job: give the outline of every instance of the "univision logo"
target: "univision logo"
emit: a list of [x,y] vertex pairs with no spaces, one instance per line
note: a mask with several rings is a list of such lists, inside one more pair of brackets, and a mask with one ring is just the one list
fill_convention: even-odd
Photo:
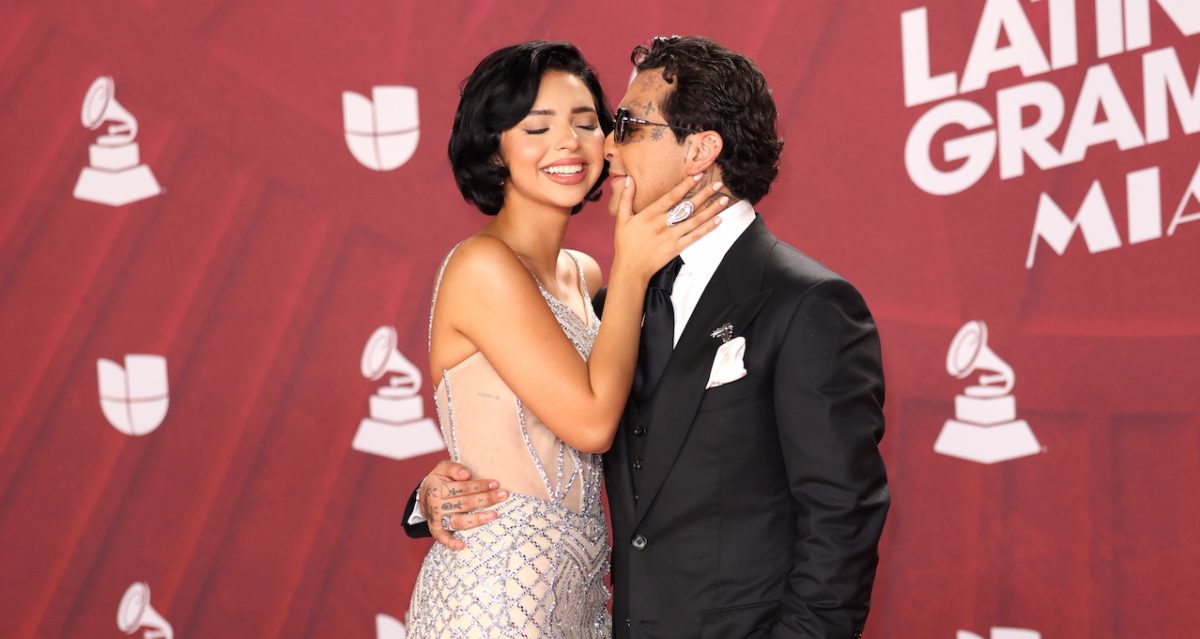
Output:
[[104,358],[98,359],[97,366],[100,404],[104,415],[111,425],[124,434],[136,436],[149,434],[158,428],[166,416],[169,404],[166,358],[156,355],[130,354],[125,356],[125,366]]
[[351,91],[343,92],[344,129],[347,144],[352,155],[365,167],[378,171],[394,170],[404,164],[413,156],[419,140],[419,125],[417,89],[405,86],[377,86],[372,89],[372,99]]
[[[1041,633],[1030,629],[1006,627],[991,627],[990,639],[1041,639]],[[984,639],[976,634],[966,630],[958,630],[956,633],[956,639]]]

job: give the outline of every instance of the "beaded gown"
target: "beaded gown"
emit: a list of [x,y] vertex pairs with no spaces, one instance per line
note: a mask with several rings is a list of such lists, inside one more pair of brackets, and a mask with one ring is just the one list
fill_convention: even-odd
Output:
[[[406,636],[412,639],[465,639],[518,637],[568,639],[599,639],[611,637],[611,618],[605,607],[610,595],[603,582],[608,570],[607,526],[601,506],[602,456],[576,451],[560,440],[513,394],[480,351],[444,372],[435,394],[441,428],[452,459],[467,466],[476,477],[496,479],[509,493],[509,498],[496,506],[497,519],[477,528],[455,532],[467,547],[459,552],[435,543],[423,562],[410,603]],[[564,332],[585,360],[590,354],[599,326],[579,261],[568,251],[578,270],[586,317],[582,318],[538,283],[538,287]],[[435,299],[449,254],[439,270],[434,292]]]

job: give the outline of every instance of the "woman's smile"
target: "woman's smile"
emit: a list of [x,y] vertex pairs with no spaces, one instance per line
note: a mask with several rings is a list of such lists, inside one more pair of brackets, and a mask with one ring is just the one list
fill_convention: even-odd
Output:
[[574,185],[582,182],[586,175],[585,170],[590,164],[582,159],[570,158],[555,162],[540,169],[549,179],[557,183],[565,185]]

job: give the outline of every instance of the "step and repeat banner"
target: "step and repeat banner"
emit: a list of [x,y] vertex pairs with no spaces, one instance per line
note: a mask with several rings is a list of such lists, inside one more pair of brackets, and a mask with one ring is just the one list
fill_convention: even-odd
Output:
[[[639,0],[597,4],[524,1],[8,0],[0,9],[0,637],[401,637],[413,581],[429,542],[405,539],[399,516],[412,486],[446,453],[435,423],[425,348],[429,301],[438,261],[486,220],[457,194],[445,154],[460,83],[487,52],[526,39],[564,39],[576,43],[597,69],[614,104],[631,78],[630,50],[655,35],[704,34],[758,60],[772,87],[786,144],[779,180],[758,208],[776,235],[846,276],[864,292],[881,329],[888,386],[884,450],[894,497],[866,636],[897,639],[1102,639],[1189,636],[1200,623],[1200,116],[1200,4],[1195,0]],[[609,263],[613,223],[601,203],[575,217],[566,243]]]

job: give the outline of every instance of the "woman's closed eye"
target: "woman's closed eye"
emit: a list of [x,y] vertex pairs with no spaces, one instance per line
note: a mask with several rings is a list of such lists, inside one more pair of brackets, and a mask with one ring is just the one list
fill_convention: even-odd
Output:
[[[599,124],[594,120],[590,121],[584,121],[581,123],[577,123],[573,126],[589,131],[593,131],[599,129]],[[543,127],[541,128],[528,128],[524,129],[527,134],[534,135],[538,135],[543,134],[549,131],[551,127]]]

